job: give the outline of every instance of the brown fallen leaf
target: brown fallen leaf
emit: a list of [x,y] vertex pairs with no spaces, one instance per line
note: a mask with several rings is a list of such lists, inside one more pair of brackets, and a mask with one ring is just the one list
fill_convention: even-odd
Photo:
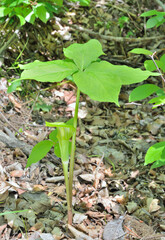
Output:
[[47,186],[38,185],[34,185],[33,187],[33,191],[36,192],[41,192],[46,190],[47,188]]
[[68,228],[74,236],[76,240],[80,239],[83,240],[92,240],[92,238],[91,237],[87,235],[82,232],[78,231],[77,229],[72,226],[68,224]]
[[11,177],[22,177],[24,175],[24,171],[22,170],[14,170],[10,172]]
[[9,94],[8,97],[9,99],[13,104],[16,109],[21,109],[22,107],[22,105],[16,100],[12,94]]

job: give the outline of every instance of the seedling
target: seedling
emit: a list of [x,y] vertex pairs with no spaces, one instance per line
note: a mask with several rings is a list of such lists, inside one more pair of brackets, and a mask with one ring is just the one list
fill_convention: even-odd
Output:
[[[98,57],[104,54],[102,47],[99,41],[92,39],[86,43],[80,44],[75,43],[67,48],[64,48],[64,54],[67,59],[61,60],[55,60],[47,62],[42,62],[38,61],[20,66],[23,71],[19,80],[28,79],[33,79],[42,82],[59,82],[72,75],[71,81],[77,86],[77,93],[74,118],[65,123],[50,123],[46,122],[46,126],[52,127],[56,127],[49,136],[49,139],[41,142],[34,147],[28,159],[26,168],[28,167],[33,163],[37,162],[46,156],[46,155],[53,146],[55,155],[61,157],[65,180],[67,196],[68,216],[68,223],[72,224],[72,195],[73,175],[74,163],[76,134],[79,102],[80,96],[80,92],[87,94],[91,99],[102,102],[113,102],[119,107],[119,101],[118,101],[120,90],[122,85],[127,85],[140,82],[146,79],[151,75],[156,77],[160,74],[147,71],[143,71],[140,69],[136,69],[126,66],[120,66],[114,65],[106,61],[98,61]],[[68,165],[70,164],[69,168],[69,177],[68,174]],[[70,156],[70,163],[69,162],[69,154]]]
[[[157,97],[151,99],[148,103],[154,104],[152,108],[156,108],[165,104],[165,79],[162,73],[163,71],[165,74],[165,54],[161,56],[160,60],[155,60],[154,57],[156,53],[157,52],[152,52],[148,50],[140,48],[136,48],[129,52],[131,52],[137,54],[142,54],[149,55],[152,60],[146,60],[144,64],[145,68],[148,70],[152,71],[157,70],[160,74],[161,79],[162,83],[162,88],[158,87],[157,85],[151,84],[144,84],[135,88],[131,93],[129,97],[129,101],[138,101],[146,98],[155,93],[157,94]],[[151,169],[159,167],[165,165],[165,141],[162,141],[151,146],[148,150],[145,157],[145,165],[152,163]]]

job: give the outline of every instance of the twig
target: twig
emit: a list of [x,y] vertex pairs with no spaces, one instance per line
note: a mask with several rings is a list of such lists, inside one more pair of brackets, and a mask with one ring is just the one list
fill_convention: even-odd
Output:
[[162,73],[161,72],[154,58],[154,55],[157,53],[155,52],[151,55],[149,55],[154,63],[156,67],[157,71],[162,75],[160,75],[162,80],[162,86],[164,89],[165,81],[165,80]]
[[14,131],[16,132],[24,138],[26,137],[18,131],[8,120],[3,114],[0,110],[0,114],[9,126],[13,128],[12,129],[16,130]]
[[159,0],[155,0],[162,8],[165,12],[165,5]]
[[80,31],[85,32],[92,35],[108,41],[123,42],[144,42],[153,40],[164,39],[165,36],[163,35],[150,37],[138,38],[132,38],[120,37],[108,36],[100,34],[88,29],[83,28],[83,27],[70,24],[64,21],[60,20],[61,23],[66,25],[72,28],[73,29],[79,30]]
[[[55,183],[60,181],[64,181],[64,176],[58,176],[56,177],[47,178],[46,181],[46,182],[51,183]],[[74,176],[80,175],[79,174],[83,171],[80,169],[76,171],[74,171]]]

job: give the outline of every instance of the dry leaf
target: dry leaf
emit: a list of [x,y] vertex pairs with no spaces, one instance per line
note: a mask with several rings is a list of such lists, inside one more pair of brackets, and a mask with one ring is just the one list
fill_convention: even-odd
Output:
[[158,211],[161,207],[158,205],[159,201],[158,199],[153,199],[150,204],[149,207],[149,211],[150,213]]

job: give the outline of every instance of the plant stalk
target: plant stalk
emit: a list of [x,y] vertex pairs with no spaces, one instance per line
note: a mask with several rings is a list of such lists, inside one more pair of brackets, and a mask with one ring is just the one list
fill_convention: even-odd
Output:
[[[68,222],[71,226],[72,224],[72,197],[73,181],[73,177],[74,165],[75,153],[76,145],[75,147],[76,139],[76,131],[75,131],[72,137],[71,151],[70,160],[69,178],[69,191],[70,211],[68,211]],[[76,105],[75,106],[74,120],[73,125],[76,130],[77,128],[78,113],[79,103],[80,95],[80,91],[77,87]]]
[[63,169],[64,176],[66,189],[67,204],[68,218],[68,223],[69,221],[69,212],[73,210],[72,209],[70,203],[70,199],[69,186],[68,171],[68,161],[66,162],[67,161],[62,161]]

